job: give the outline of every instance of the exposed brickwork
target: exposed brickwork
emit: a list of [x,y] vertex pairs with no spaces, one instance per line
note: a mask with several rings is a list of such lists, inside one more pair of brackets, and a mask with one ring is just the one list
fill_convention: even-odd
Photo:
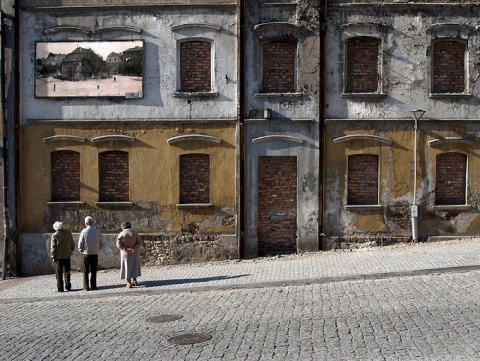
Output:
[[465,45],[463,42],[455,41],[440,41],[434,43],[433,60],[433,87],[432,91],[435,93],[461,93],[465,91]]
[[260,255],[271,254],[287,254],[296,252],[297,224],[297,157],[259,157],[259,164],[258,201],[258,246]]
[[100,201],[109,202],[129,201],[129,157],[127,152],[119,151],[107,151],[99,154],[100,179]]
[[263,66],[262,89],[263,92],[295,92],[295,61],[296,45],[295,41],[283,39],[285,40],[277,40],[266,43],[263,46]]
[[180,44],[180,67],[181,89],[183,91],[195,92],[202,91],[211,91],[211,43],[200,41],[189,41]]
[[52,152],[51,157],[52,185],[52,201],[80,201],[80,153],[73,151],[64,150]]
[[348,157],[348,205],[374,205],[378,204],[378,155],[361,154],[356,155],[352,155]]
[[210,158],[208,154],[186,154],[180,156],[180,203],[210,203]]
[[346,63],[347,79],[346,92],[353,93],[364,93],[377,92],[378,88],[378,82],[379,72],[378,68],[379,44],[379,39],[368,37],[356,37],[347,40],[346,44],[347,48],[346,52],[347,56]]
[[436,203],[438,205],[458,205],[465,204],[466,200],[466,178],[467,156],[463,154],[450,152],[437,155],[436,160],[436,185],[435,189]]

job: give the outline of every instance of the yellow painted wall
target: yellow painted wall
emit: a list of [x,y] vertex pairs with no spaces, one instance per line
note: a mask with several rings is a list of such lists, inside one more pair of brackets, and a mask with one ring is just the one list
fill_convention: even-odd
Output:
[[[72,150],[80,153],[81,180],[81,201],[86,203],[80,207],[64,207],[66,216],[70,220],[68,226],[71,230],[83,228],[83,216],[89,213],[104,220],[104,224],[116,223],[126,217],[137,223],[136,228],[142,232],[179,232],[193,222],[202,224],[200,233],[235,233],[234,222],[221,221],[219,217],[223,217],[226,209],[229,216],[236,208],[236,160],[235,143],[236,129],[234,124],[218,125],[189,125],[129,124],[119,123],[64,125],[58,124],[52,125],[26,125],[21,128],[20,171],[20,231],[30,231],[51,229],[50,215],[54,213],[61,217],[61,207],[47,205],[51,197],[51,152],[61,150]],[[97,207],[99,185],[98,154],[108,150],[120,150],[129,152],[130,174],[130,200],[135,205],[125,208],[105,209]],[[210,155],[210,201],[214,206],[210,208],[192,209],[179,209],[179,162],[180,154],[201,153]],[[220,143],[192,140],[169,145],[167,139],[186,134],[205,134],[223,139]],[[121,141],[91,142],[92,138],[106,135],[127,135],[135,137],[134,143]],[[44,142],[43,138],[56,135],[69,135],[87,138],[84,143],[69,141]],[[78,223],[74,224],[73,217],[78,214]],[[141,208],[147,203],[148,212]]]
[[[411,215],[410,206],[414,200],[414,134],[412,121],[394,121],[381,123],[365,122],[331,121],[327,123],[325,137],[325,206],[324,213],[325,233],[327,237],[340,236],[362,236],[360,235],[403,237],[411,235]],[[478,233],[480,197],[480,184],[476,175],[480,174],[480,148],[478,142],[448,142],[429,146],[429,141],[449,137],[460,137],[464,139],[473,139],[475,124],[467,122],[455,126],[439,122],[430,121],[422,123],[417,134],[417,185],[416,200],[420,212],[418,220],[420,237],[424,239],[430,236],[451,236],[472,235]],[[435,206],[435,189],[436,155],[445,152],[458,152],[468,155],[467,186],[467,197],[466,204],[446,207]],[[347,182],[348,156],[353,154],[375,154],[379,156],[379,207],[347,207]],[[373,135],[392,140],[390,145],[370,139],[358,139],[335,143],[333,140],[348,135]]]

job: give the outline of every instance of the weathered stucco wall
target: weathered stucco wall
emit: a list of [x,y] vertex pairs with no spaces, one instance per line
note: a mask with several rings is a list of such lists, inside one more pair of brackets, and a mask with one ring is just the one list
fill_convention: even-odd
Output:
[[[21,170],[20,184],[21,196],[20,202],[22,231],[49,230],[54,221],[62,220],[69,229],[79,231],[83,226],[84,215],[92,215],[101,229],[115,231],[124,220],[130,220],[139,232],[175,232],[190,231],[189,226],[192,222],[198,225],[200,233],[235,233],[236,218],[235,213],[236,202],[235,197],[235,129],[233,125],[201,126],[192,127],[179,125],[175,128],[167,126],[139,124],[116,124],[114,128],[106,124],[92,128],[81,124],[68,126],[32,124],[22,127]],[[131,207],[112,207],[104,208],[97,206],[99,183],[98,154],[108,149],[117,149],[129,152],[130,174],[130,197]],[[211,158],[211,177],[210,200],[212,207],[194,210],[178,208],[179,198],[179,155],[190,153],[198,153],[209,154]],[[81,177],[80,199],[84,205],[47,204],[51,199],[51,152],[58,150],[72,150],[80,153]],[[207,134],[221,139],[221,143],[211,143],[203,141],[193,141],[169,144],[167,139],[184,134],[190,134],[194,131]],[[134,143],[109,141],[105,143],[93,143],[90,139],[107,134],[125,134],[135,137]],[[63,141],[44,143],[43,139],[54,135],[72,135],[85,138],[85,143]]]
[[[119,232],[121,222],[128,220],[147,239],[149,259],[153,264],[168,264],[178,262],[195,262],[238,257],[237,202],[237,125],[238,99],[237,52],[238,44],[236,3],[209,1],[128,2],[114,0],[101,2],[66,0],[23,1],[20,12],[19,73],[19,194],[19,246],[24,274],[50,268],[45,246],[54,222],[60,219],[71,231],[80,232],[86,215],[94,217],[97,226],[107,235]],[[35,97],[37,42],[72,42],[81,47],[84,41],[143,41],[143,94],[140,98],[100,97]],[[199,40],[211,43],[211,92],[180,92],[179,46],[185,40]],[[113,150],[128,152],[129,198],[125,204],[99,204],[99,153]],[[210,164],[210,198],[208,204],[180,206],[180,155],[201,153],[208,155]],[[80,156],[80,198],[78,202],[52,202],[52,176],[51,153],[59,150],[76,151]],[[126,136],[130,141],[115,140],[91,141],[99,136]],[[102,267],[118,266],[110,254],[100,259]],[[180,141],[167,141],[176,136],[188,136]],[[54,141],[43,140],[55,136],[68,136]]]
[[[235,259],[239,258],[237,237],[228,235],[218,236],[160,234],[140,234],[144,245],[140,258],[143,266],[157,266],[184,263],[201,262]],[[24,275],[50,274],[54,272],[55,266],[50,257],[50,245],[51,233],[23,233],[20,238],[22,245],[22,270]],[[103,234],[104,243],[99,255],[99,269],[109,269],[120,268],[120,254],[116,246],[116,240],[117,234]],[[81,256],[77,249],[79,233],[73,234],[76,246],[71,258],[71,266],[73,270],[81,271]]]
[[[317,251],[319,247],[319,235],[321,227],[321,207],[320,150],[319,112],[320,108],[320,55],[321,49],[320,36],[319,7],[308,1],[301,1],[285,4],[249,1],[246,7],[246,33],[245,84],[246,92],[244,108],[246,113],[245,132],[245,256],[249,258],[257,256],[259,251],[258,223],[259,215],[258,205],[259,201],[259,158],[266,156],[274,157],[291,156],[297,157],[297,184],[296,237],[295,241],[297,252]],[[291,39],[296,44],[294,69],[295,73],[294,88],[292,92],[265,92],[262,88],[263,74],[263,44],[276,39]],[[271,230],[285,226],[276,217],[286,212],[280,208],[272,211]],[[264,115],[267,108],[268,116]]]
[[[477,178],[480,166],[478,155],[480,150],[478,139],[480,119],[478,115],[480,85],[478,81],[479,73],[477,63],[480,38],[476,27],[480,9],[471,2],[445,1],[388,2],[334,0],[329,2],[327,37],[327,89],[325,141],[325,200],[324,227],[326,248],[337,247],[336,242],[342,239],[380,242],[403,241],[412,236],[411,213],[410,206],[416,201],[419,207],[418,227],[420,241],[432,236],[465,236],[478,234],[480,217],[477,201],[480,189]],[[347,94],[344,89],[345,75],[345,40],[357,36],[371,36],[380,40],[380,88],[377,94]],[[438,39],[462,39],[467,44],[465,58],[467,79],[464,93],[455,94],[432,94],[432,42]],[[352,154],[374,154],[379,156],[379,203],[377,207],[347,207],[347,157]],[[467,195],[465,204],[441,207],[435,204],[436,155],[444,152],[456,152],[467,155]],[[427,111],[418,123],[417,191],[414,196],[414,120],[412,112],[415,108]],[[335,139],[348,135],[374,135],[390,140],[391,144],[359,137],[355,140],[334,143]],[[429,141],[453,138],[458,140],[430,144]]]

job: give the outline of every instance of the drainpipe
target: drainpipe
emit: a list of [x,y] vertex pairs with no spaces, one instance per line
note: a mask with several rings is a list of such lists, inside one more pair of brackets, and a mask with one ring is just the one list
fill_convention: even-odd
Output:
[[412,111],[414,118],[414,173],[413,200],[411,208],[412,235],[412,239],[414,243],[418,243],[418,208],[416,196],[417,190],[417,141],[418,125],[418,121],[421,119],[425,112],[426,111],[418,109]]
[[0,132],[2,137],[2,143],[0,147],[0,156],[3,160],[0,169],[1,174],[3,178],[3,181],[1,185],[3,188],[3,207],[1,211],[2,213],[3,233],[2,235],[4,248],[2,256],[2,263],[1,276],[2,280],[6,279],[7,264],[8,258],[8,224],[6,216],[7,212],[6,203],[7,205],[6,178],[6,167],[5,146],[6,142],[5,127],[5,78],[4,55],[4,46],[3,29],[4,13],[0,9],[0,104],[1,128]]

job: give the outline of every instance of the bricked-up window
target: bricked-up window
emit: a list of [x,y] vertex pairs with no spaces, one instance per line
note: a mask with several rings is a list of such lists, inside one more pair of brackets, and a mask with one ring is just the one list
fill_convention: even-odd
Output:
[[122,151],[107,151],[99,154],[100,187],[100,195],[99,200],[102,202],[122,202],[129,201],[129,153]]
[[379,159],[378,155],[362,154],[357,155],[352,155],[348,157],[348,186],[347,190],[348,198],[348,205],[378,205],[378,171]]
[[379,51],[380,39],[369,37],[355,37],[347,40],[346,43],[346,82],[345,91],[348,93],[372,93],[378,91],[379,75]]
[[212,66],[211,61],[211,43],[204,41],[189,41],[180,43],[180,90],[186,92],[194,92],[211,91],[211,70]]
[[451,40],[441,40],[433,43],[433,58],[432,93],[463,93],[465,90],[465,51],[466,47],[464,42]]
[[51,167],[52,177],[51,175],[52,182],[51,187],[52,201],[62,202],[63,201],[80,201],[80,153],[73,151],[63,150],[61,151],[54,151],[51,155]]
[[436,205],[464,205],[466,202],[466,185],[467,163],[467,156],[463,154],[451,152],[452,153],[443,153],[436,156],[436,175],[435,198]]
[[210,158],[208,154],[186,154],[180,156],[180,204],[205,203],[210,203]]
[[262,87],[262,92],[269,92],[273,93],[282,92],[295,92],[295,68],[296,42],[289,39],[283,39],[281,40],[275,40],[263,44],[263,64]]

